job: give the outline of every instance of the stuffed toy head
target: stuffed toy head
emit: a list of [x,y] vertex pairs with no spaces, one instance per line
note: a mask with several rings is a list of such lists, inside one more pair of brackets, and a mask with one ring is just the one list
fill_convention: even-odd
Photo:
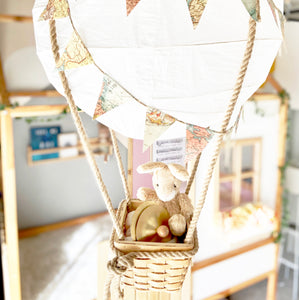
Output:
[[158,197],[163,201],[169,201],[175,198],[180,191],[181,183],[188,180],[189,175],[186,169],[182,166],[178,164],[165,164],[161,162],[148,162],[138,167],[137,171],[142,174],[147,173],[153,173],[153,177],[152,179],[154,188]]

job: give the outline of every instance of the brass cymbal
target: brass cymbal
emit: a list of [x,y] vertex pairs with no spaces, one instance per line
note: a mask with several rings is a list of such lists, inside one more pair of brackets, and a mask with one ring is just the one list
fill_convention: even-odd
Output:
[[137,222],[136,229],[136,239],[139,241],[152,241],[156,240],[155,235],[157,235],[159,240],[159,237],[157,233],[157,229],[162,225],[166,225],[168,224],[168,220],[170,216],[166,208],[158,204],[154,204],[145,208],[141,213]]
[[136,225],[140,215],[143,211],[146,208],[151,205],[155,204],[155,202],[153,201],[145,201],[144,203],[140,204],[136,210],[134,212],[134,214],[133,214],[130,228],[131,232],[131,236],[133,240],[136,240]]

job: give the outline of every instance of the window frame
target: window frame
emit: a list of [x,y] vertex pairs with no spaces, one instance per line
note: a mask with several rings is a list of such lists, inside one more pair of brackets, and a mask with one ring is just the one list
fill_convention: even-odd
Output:
[[[253,138],[236,139],[228,142],[229,143],[228,147],[232,148],[233,161],[232,170],[232,174],[222,175],[221,177],[220,170],[220,156],[219,156],[215,172],[215,190],[216,194],[215,199],[215,209],[216,213],[221,213],[220,206],[220,184],[226,182],[232,182],[232,204],[231,208],[237,207],[242,205],[241,200],[242,180],[249,178],[252,178],[253,182],[252,188],[253,190],[253,199],[252,203],[256,203],[260,202],[260,191],[261,169],[262,143],[262,137],[255,137]],[[244,146],[253,146],[253,153],[252,164],[253,170],[249,171],[242,171],[242,152]],[[221,149],[224,149],[227,145],[223,144]]]

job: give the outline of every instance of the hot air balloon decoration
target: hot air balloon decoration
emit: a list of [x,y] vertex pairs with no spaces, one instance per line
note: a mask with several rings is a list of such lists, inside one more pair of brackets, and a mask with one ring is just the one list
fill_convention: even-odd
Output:
[[[126,289],[165,291],[172,292],[180,289],[192,257],[198,250],[196,226],[205,198],[212,173],[224,135],[236,126],[243,104],[263,83],[278,52],[282,39],[283,16],[281,12],[282,1],[277,1],[279,7],[271,0],[111,0],[107,1],[101,0],[36,0],[33,10],[34,27],[38,55],[50,81],[57,90],[66,97],[88,160],[96,178],[114,225],[113,242],[116,258],[109,263],[109,270],[122,279],[118,297],[126,296]],[[144,139],[144,150],[165,133],[180,131],[186,131],[186,160],[195,160],[197,166],[202,151],[208,143],[212,143],[210,160],[207,166],[199,196],[183,243],[163,243],[125,240],[125,216],[139,205],[133,201],[126,184],[125,174],[118,151],[114,130],[130,138]],[[89,145],[87,137],[76,107],[111,129],[111,136],[125,189],[126,197],[116,214]],[[167,217],[166,212],[154,206],[146,211],[157,216],[150,231],[147,223],[141,217],[142,229],[138,234],[148,232],[154,236]],[[194,179],[194,169],[190,181]]]

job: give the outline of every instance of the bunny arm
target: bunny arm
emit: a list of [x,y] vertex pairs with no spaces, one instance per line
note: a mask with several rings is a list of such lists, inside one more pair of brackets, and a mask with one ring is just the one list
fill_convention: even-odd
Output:
[[143,201],[158,201],[159,199],[155,191],[152,189],[145,187],[140,187],[137,191],[137,198]]
[[193,206],[191,202],[191,199],[188,197],[189,196],[183,193],[180,193],[177,197],[179,205],[181,209],[181,212],[180,212],[186,219],[187,223],[189,222],[193,214]]
[[171,216],[172,216],[176,214],[181,214],[181,211],[180,204],[179,204],[177,196],[175,198],[170,201],[167,201],[163,202],[162,200],[163,205],[168,211],[170,215]]

